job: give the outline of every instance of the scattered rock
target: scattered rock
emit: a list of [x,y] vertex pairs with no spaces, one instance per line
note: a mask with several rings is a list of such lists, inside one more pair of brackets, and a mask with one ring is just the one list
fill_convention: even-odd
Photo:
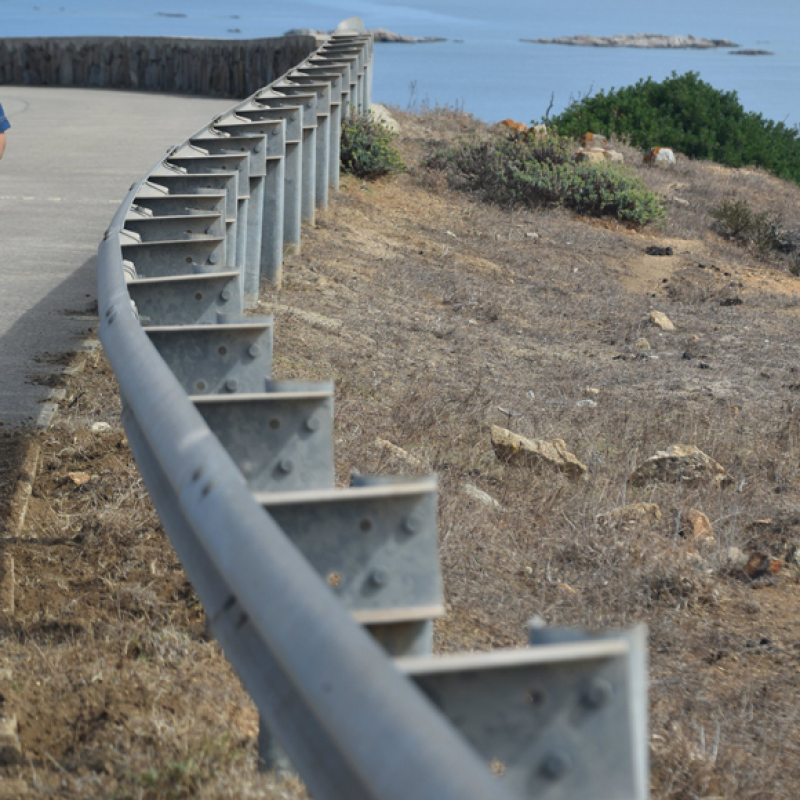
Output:
[[538,233],[534,232],[527,232],[526,234],[526,238],[531,239],[534,243],[538,241],[540,237]]
[[566,594],[576,595],[579,593],[575,589],[568,584],[563,582],[560,582],[555,585],[557,590]]
[[658,504],[645,502],[630,504],[616,508],[609,512],[596,516],[596,522],[600,527],[608,529],[618,527],[622,529],[637,526],[649,526],[657,524],[662,519],[662,514]]
[[23,760],[21,744],[18,733],[18,725],[16,716],[5,716],[0,719],[0,764],[4,765],[20,763]]
[[606,136],[588,131],[580,137],[579,141],[582,148],[591,149],[604,149],[608,147],[609,142]]
[[652,166],[665,167],[673,166],[677,163],[675,155],[672,149],[663,147],[653,147],[645,156],[643,160],[645,164]]
[[575,403],[577,408],[593,408],[598,406],[597,402],[591,399],[583,399]]
[[654,310],[650,313],[649,317],[650,323],[666,331],[674,331],[675,327],[671,320],[662,312]]
[[787,566],[786,562],[768,555],[760,553],[752,553],[748,558],[743,570],[748,577],[753,580],[770,575],[778,574],[781,570]]
[[593,387],[585,387],[584,389],[584,393],[592,395],[599,395],[600,393],[600,389]]
[[605,151],[600,149],[580,149],[574,155],[575,161],[579,163],[599,164],[605,162]]
[[111,430],[111,425],[106,422],[96,422],[91,425],[91,431],[95,433],[107,432]]
[[582,476],[588,468],[566,449],[566,443],[558,438],[550,442],[542,440],[535,440],[520,436],[506,429],[492,424],[491,431],[491,440],[497,458],[509,464],[525,465],[532,466],[538,464],[545,464],[573,478]]
[[743,553],[738,547],[732,546],[728,548],[727,553],[728,564],[731,569],[738,570],[743,570],[746,566],[748,562],[748,556]]
[[638,339],[634,343],[634,348],[637,352],[644,353],[651,351],[651,346],[649,342],[646,338],[643,337]]
[[684,524],[681,529],[683,534],[688,538],[692,538],[696,541],[709,540],[714,540],[713,528],[706,514],[692,507],[684,519]]
[[613,163],[624,163],[624,158],[623,154],[617,151],[609,149],[603,151],[606,161]]
[[679,197],[672,197],[672,202],[673,202],[679,205],[687,207],[690,205],[689,201]]
[[79,486],[83,485],[87,483],[91,480],[91,475],[86,472],[69,472],[68,477],[75,485]]
[[410,467],[417,470],[428,470],[429,466],[425,461],[409,453],[402,448],[384,439],[378,438],[375,441],[375,445],[385,452],[385,454]]
[[646,248],[646,254],[653,256],[673,256],[673,249],[669,247],[650,246]]
[[500,510],[504,509],[502,506],[497,500],[487,493],[479,489],[475,486],[471,484],[466,483],[461,486],[462,493],[488,507]]
[[671,446],[665,451],[659,451],[649,458],[632,473],[630,480],[633,485],[640,486],[653,481],[665,481],[693,486],[705,483],[712,483],[720,487],[724,487],[733,483],[733,479],[719,463],[694,446],[677,444]]

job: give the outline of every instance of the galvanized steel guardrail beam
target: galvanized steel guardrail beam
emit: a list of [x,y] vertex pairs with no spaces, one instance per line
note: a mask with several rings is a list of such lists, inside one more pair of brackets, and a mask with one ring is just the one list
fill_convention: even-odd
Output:
[[351,488],[334,489],[332,438],[333,384],[272,381],[273,320],[243,314],[257,299],[260,279],[279,285],[284,254],[300,248],[301,222],[310,222],[338,185],[341,124],[347,109],[370,109],[373,45],[359,21],[349,20],[307,60],[179,144],[131,189],[115,215],[99,249],[100,337],[120,385],[124,427],[153,502],[208,615],[210,627],[270,727],[259,742],[264,758],[275,758],[273,734],[315,797],[353,800],[508,798],[647,798],[646,646],[643,631],[602,639],[568,632],[533,632],[530,649],[432,658],[432,619],[444,612],[443,591],[437,556],[435,476],[419,479],[355,478]]

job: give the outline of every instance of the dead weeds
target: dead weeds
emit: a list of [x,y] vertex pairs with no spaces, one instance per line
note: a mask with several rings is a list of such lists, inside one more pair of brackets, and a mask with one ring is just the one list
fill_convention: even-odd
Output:
[[[672,172],[638,166],[641,155],[622,147],[628,162],[652,188],[690,204],[671,202],[665,226],[653,230],[578,218],[563,211],[502,210],[479,205],[422,170],[373,183],[347,179],[316,226],[305,231],[302,253],[287,260],[283,290],[264,289],[258,313],[276,310],[275,378],[335,379],[336,481],[345,485],[351,472],[440,473],[439,525],[448,614],[435,630],[439,652],[525,644],[525,621],[537,614],[551,624],[613,629],[644,620],[650,626],[652,787],[654,798],[794,796],[800,735],[797,710],[800,588],[792,568],[750,582],[732,562],[731,547],[794,562],[800,542],[800,345],[795,326],[800,285],[779,260],[766,262],[711,233],[709,208],[725,196],[746,197],[754,208],[798,214],[800,190],[755,170],[730,170],[682,159]],[[42,455],[25,528],[4,533],[3,551],[14,558],[16,607],[2,618],[1,710],[18,716],[24,763],[1,768],[6,782],[21,781],[32,797],[61,793],[119,798],[297,796],[298,787],[256,775],[256,713],[215,644],[207,639],[201,610],[161,529],[130,458],[108,367],[94,354],[80,379],[70,378],[60,414],[41,440]],[[721,463],[734,478],[734,486],[630,485],[628,475],[647,457],[676,443],[695,445]],[[561,439],[589,469],[584,479],[504,464],[495,458],[488,434],[492,423],[532,438]],[[466,115],[438,113],[401,117],[403,157],[414,166],[431,138],[460,136],[476,124]],[[635,501],[659,504],[661,518],[641,525],[605,526],[597,517]],[[4,438],[3,497],[16,480],[25,435]],[[713,538],[695,542],[684,523],[692,508],[707,514]],[[654,308],[667,314],[677,329],[665,332],[648,321]],[[672,247],[673,256],[647,256],[651,244]],[[471,484],[497,501],[492,504],[465,492]],[[103,433],[89,430],[96,420],[111,424]]]

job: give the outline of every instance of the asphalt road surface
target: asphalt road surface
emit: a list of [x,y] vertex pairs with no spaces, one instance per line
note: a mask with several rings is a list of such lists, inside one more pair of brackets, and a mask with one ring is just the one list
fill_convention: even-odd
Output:
[[180,97],[172,95],[65,88],[0,86],[0,99],[12,127],[7,133],[7,149],[0,163],[0,423],[6,427],[46,424],[52,413],[46,376],[52,373],[59,354],[78,349],[91,326],[96,297],[96,251],[103,234],[131,184],[158,162],[169,146],[177,144],[231,106],[234,100]]

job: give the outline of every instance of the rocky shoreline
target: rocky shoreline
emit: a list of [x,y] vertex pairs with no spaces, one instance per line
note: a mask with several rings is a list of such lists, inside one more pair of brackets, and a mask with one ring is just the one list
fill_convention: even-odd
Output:
[[598,36],[585,35],[567,36],[553,38],[523,39],[519,40],[523,42],[546,44],[557,44],[588,47],[624,47],[647,48],[702,49],[708,49],[720,47],[737,48],[739,45],[727,39],[714,39],[698,38],[690,35],[684,36],[639,33],[628,35]]

